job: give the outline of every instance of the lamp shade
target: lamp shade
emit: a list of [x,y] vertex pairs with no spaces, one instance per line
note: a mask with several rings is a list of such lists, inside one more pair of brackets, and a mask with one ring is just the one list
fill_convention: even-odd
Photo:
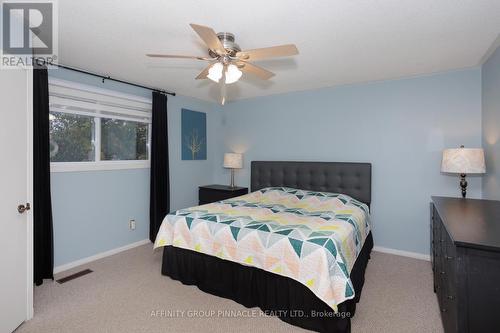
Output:
[[243,166],[242,154],[234,153],[225,153],[224,156],[224,162],[223,164],[224,168],[241,169]]
[[480,174],[485,173],[486,169],[485,164],[484,152],[483,149],[477,148],[458,148],[454,149],[445,149],[443,152],[441,168],[442,172],[450,173],[469,174]]

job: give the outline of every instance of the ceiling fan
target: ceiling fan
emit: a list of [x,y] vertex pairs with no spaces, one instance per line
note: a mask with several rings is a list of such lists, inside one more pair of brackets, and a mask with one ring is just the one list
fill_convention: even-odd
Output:
[[208,79],[221,84],[221,104],[224,105],[226,98],[226,92],[225,85],[237,82],[241,77],[243,73],[254,75],[260,79],[267,80],[274,76],[275,74],[250,62],[276,57],[292,56],[298,54],[298,48],[293,44],[289,44],[271,47],[246,50],[241,50],[238,44],[235,43],[235,38],[234,34],[226,32],[216,33],[212,28],[195,24],[189,24],[204,42],[208,47],[208,56],[193,56],[177,55],[155,54],[147,54],[148,57],[163,58],[179,58],[206,61],[211,62],[195,79]]

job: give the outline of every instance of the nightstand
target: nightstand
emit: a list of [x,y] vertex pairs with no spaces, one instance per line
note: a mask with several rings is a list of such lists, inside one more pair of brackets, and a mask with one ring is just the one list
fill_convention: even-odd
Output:
[[235,187],[233,188],[229,186],[225,185],[208,185],[204,186],[199,186],[199,205],[201,205],[228,199],[239,196],[244,195],[248,193],[248,188],[244,187]]

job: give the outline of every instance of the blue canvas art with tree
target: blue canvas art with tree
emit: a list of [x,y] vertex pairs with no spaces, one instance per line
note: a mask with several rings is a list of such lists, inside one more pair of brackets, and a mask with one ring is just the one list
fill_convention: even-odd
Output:
[[182,109],[181,120],[182,150],[182,160],[206,160],[207,152],[206,123],[206,113],[194,111],[186,109]]

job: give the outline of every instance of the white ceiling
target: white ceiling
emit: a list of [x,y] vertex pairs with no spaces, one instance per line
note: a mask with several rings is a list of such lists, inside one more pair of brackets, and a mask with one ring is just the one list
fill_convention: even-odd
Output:
[[228,95],[231,100],[345,84],[390,79],[476,66],[500,32],[500,0],[276,0],[232,1],[156,0],[152,1],[126,0],[59,0],[59,58],[61,63],[109,75],[118,78],[174,91],[180,94],[215,101],[219,97],[218,86],[209,80],[195,81],[194,77],[207,65],[200,61],[145,58],[145,53],[161,53],[191,55],[206,55],[206,49],[188,24],[195,23],[213,27],[216,32],[227,31],[235,34],[237,42],[243,50],[289,43],[296,43],[300,54],[294,57],[262,61],[258,64],[276,73],[275,77],[266,82],[246,76],[237,83],[229,86]]

